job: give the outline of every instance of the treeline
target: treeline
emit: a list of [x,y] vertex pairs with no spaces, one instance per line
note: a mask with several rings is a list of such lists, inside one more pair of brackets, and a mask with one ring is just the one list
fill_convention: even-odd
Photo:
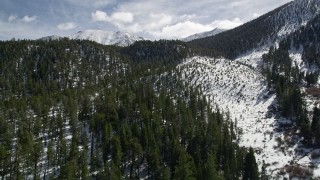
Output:
[[160,40],[158,41],[137,41],[132,45],[121,49],[121,54],[127,57],[131,61],[135,63],[147,63],[167,65],[170,64],[177,64],[187,57],[193,55],[193,50],[184,42],[176,40]]
[[[52,41],[15,41],[1,42],[0,48],[1,74],[0,89],[1,87],[0,118],[0,175],[1,179],[115,179],[134,179],[138,178],[157,179],[258,179],[258,169],[254,156],[253,149],[249,152],[235,143],[236,133],[236,126],[219,111],[213,112],[207,100],[196,90],[190,89],[177,82],[174,71],[170,71],[171,63],[179,61],[187,55],[187,49],[174,45],[168,45],[168,49],[174,46],[178,54],[160,56],[155,55],[163,50],[150,50],[151,54],[139,59],[132,59],[122,52],[127,50],[116,47],[104,46],[92,42],[63,39]],[[147,63],[153,55],[167,63],[160,67]],[[144,52],[139,48],[128,47],[134,52]],[[159,45],[150,45],[151,48]]]

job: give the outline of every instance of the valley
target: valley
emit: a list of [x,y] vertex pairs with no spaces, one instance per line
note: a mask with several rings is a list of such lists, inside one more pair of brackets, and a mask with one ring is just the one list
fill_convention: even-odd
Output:
[[[197,26],[204,30],[219,22],[233,22],[225,20],[218,20],[206,25],[191,22],[196,15],[181,15],[178,19],[188,18],[182,23],[164,14],[150,14],[151,18],[158,19],[148,27],[133,22],[141,15],[128,12],[107,13],[101,10],[92,11],[90,24],[98,24],[97,29],[88,29],[69,34],[47,36],[33,40],[27,39],[0,40],[0,179],[93,179],[182,179],[245,179],[280,179],[320,179],[320,0],[294,0],[239,26],[228,30],[220,27],[182,38],[170,40],[166,39],[148,40],[133,33],[148,34],[152,30],[155,39],[165,32],[175,30],[187,35],[188,28],[182,28],[186,23],[190,28]],[[10,15],[7,21],[16,24],[37,23],[37,16],[26,16],[22,17]],[[68,22],[56,25],[60,32],[78,28],[77,23]],[[123,30],[127,27],[132,32],[100,30],[104,23]],[[235,18],[233,23],[239,23],[239,19]],[[161,31],[155,31],[161,26]]]

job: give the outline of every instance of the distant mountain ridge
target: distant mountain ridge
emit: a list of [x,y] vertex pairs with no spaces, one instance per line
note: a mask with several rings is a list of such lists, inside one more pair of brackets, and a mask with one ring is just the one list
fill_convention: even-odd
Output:
[[47,41],[54,40],[59,40],[63,38],[62,36],[52,35],[53,36],[48,36],[40,38],[39,40]]
[[188,42],[194,40],[203,38],[216,35],[222,32],[226,31],[226,29],[215,28],[214,30],[213,28],[213,30],[201,33],[196,33],[198,34],[191,35],[185,38],[181,39],[183,41]]
[[106,45],[107,45],[128,46],[134,43],[134,42],[144,40],[144,38],[140,37],[130,34],[127,32],[123,32],[119,31],[115,32],[110,31],[98,30],[89,29],[89,30],[80,31],[73,35],[69,36],[70,39],[78,39],[95,41],[95,42]]

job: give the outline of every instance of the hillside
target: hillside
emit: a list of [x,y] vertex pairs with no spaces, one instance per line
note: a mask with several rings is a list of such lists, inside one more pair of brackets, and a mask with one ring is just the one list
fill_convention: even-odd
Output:
[[228,31],[223,32],[215,36],[194,40],[191,43],[209,50],[204,55],[215,56],[222,56],[230,59],[234,59],[240,55],[258,47],[269,46],[285,37],[291,33],[297,30],[315,17],[320,12],[320,2],[317,0],[296,0],[276,9],[252,21]]
[[[53,36],[45,37],[38,40],[20,40],[0,41],[0,144],[0,179],[184,179],[320,179],[320,173],[320,18],[320,0],[295,0],[235,29],[222,32],[218,29],[189,37],[186,41],[172,40],[149,41],[123,32],[112,32],[97,30],[81,31],[68,38]],[[105,14],[104,22],[118,16]]]
[[[272,178],[306,178],[311,176],[319,177],[319,153],[318,138],[319,116],[318,112],[319,102],[317,93],[319,85],[319,65],[318,61],[319,41],[319,1],[301,1],[297,0],[281,7],[259,18],[232,30],[210,37],[192,41],[191,44],[200,46],[204,50],[199,54],[214,56],[220,58],[196,57],[192,58],[178,66],[177,70],[186,73],[181,79],[189,83],[193,87],[201,87],[204,94],[213,101],[213,105],[230,112],[230,116],[238,125],[240,132],[244,131],[244,135],[239,134],[238,141],[240,146],[254,147],[261,170],[266,170]],[[234,60],[230,62],[220,55]]]
[[[0,82],[1,87],[0,120],[0,179],[131,179],[135,178],[152,179],[159,177],[166,179],[194,179],[240,178],[244,173],[256,177],[258,172],[253,152],[234,144],[234,129],[231,122],[225,120],[223,113],[212,109],[205,98],[200,94],[198,89],[189,87],[179,81],[173,68],[187,56],[179,42],[169,41],[139,43],[127,49],[114,46],[104,46],[90,41],[72,40],[66,38],[52,41],[14,41],[0,42],[1,71]],[[249,171],[244,168],[245,164],[251,164]],[[143,49],[148,49],[149,55],[143,54]],[[169,48],[158,48],[161,43]],[[130,50],[141,54],[129,54]],[[158,58],[165,54],[165,58]]]

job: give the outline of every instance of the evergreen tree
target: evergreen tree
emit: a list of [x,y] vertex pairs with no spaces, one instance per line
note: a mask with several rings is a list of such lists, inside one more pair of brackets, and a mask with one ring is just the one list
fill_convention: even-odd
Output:
[[191,157],[188,155],[184,153],[182,153],[179,158],[178,164],[175,167],[173,178],[174,179],[180,180],[184,180],[186,179],[191,180],[196,179],[196,172],[194,163]]
[[258,166],[256,162],[255,156],[252,148],[250,148],[248,153],[247,154],[245,158],[244,166],[244,170],[243,179],[246,180],[258,180],[259,178]]
[[205,164],[205,174],[204,174],[207,179],[209,179],[216,180],[221,179],[217,171],[216,162],[215,157],[213,155],[209,154],[207,160],[207,162]]

